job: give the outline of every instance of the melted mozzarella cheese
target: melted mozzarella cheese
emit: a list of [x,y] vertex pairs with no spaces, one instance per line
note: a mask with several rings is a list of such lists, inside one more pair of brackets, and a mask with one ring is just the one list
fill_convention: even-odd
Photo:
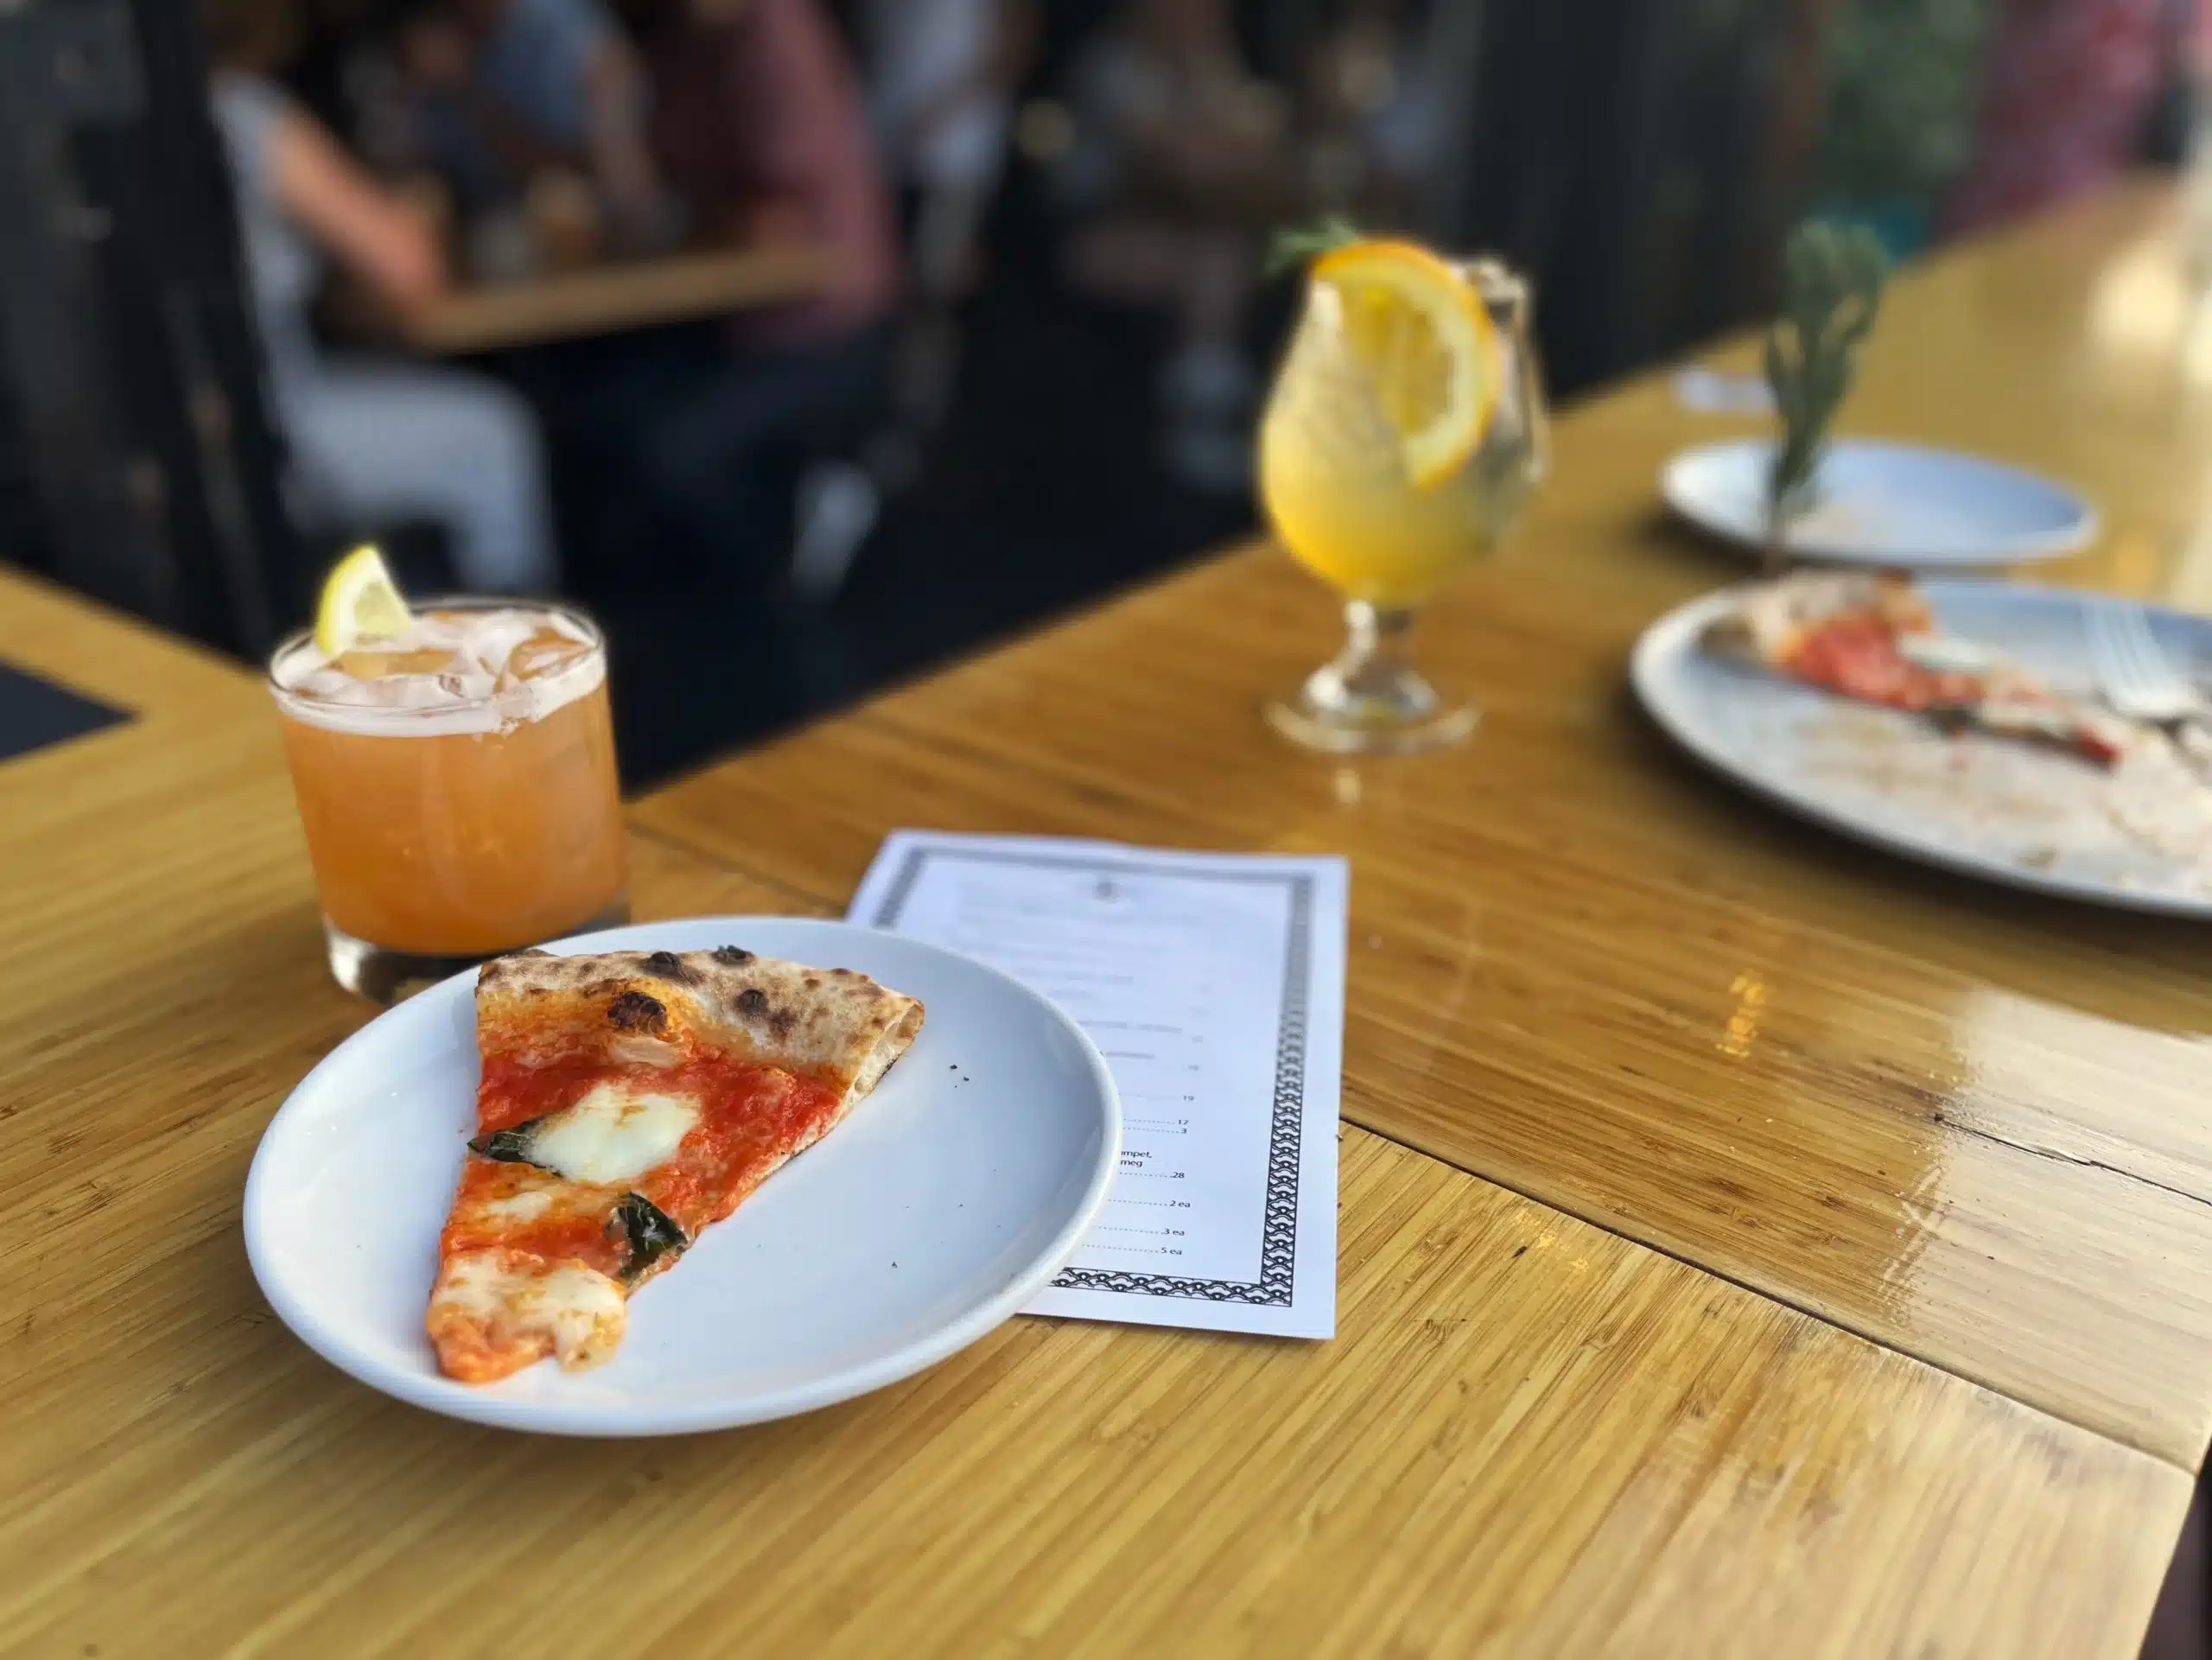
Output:
[[527,1188],[505,1197],[484,1200],[479,1207],[484,1216],[509,1221],[529,1221],[543,1215],[552,1205],[553,1195],[548,1189]]
[[686,1095],[631,1091],[617,1082],[599,1084],[575,1104],[543,1122],[531,1136],[530,1161],[576,1181],[605,1186],[630,1181],[669,1159],[702,1115],[698,1103]]
[[613,1059],[626,1063],[659,1066],[672,1066],[683,1059],[684,1050],[676,1044],[648,1035],[618,1037],[609,1046],[609,1052]]
[[457,1319],[480,1326],[483,1338],[499,1347],[539,1337],[549,1340],[559,1364],[566,1371],[583,1370],[607,1358],[620,1343],[626,1320],[621,1289],[609,1276],[579,1264],[517,1269],[499,1252],[481,1252],[456,1256],[448,1263],[432,1298],[432,1335]]

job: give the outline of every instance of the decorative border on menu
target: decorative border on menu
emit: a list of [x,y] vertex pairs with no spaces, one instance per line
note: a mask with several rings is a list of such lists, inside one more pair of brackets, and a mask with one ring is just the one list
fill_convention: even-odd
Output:
[[1185,880],[1282,884],[1287,889],[1290,905],[1271,1112],[1267,1196],[1263,1211],[1260,1276],[1251,1282],[1092,1269],[1066,1269],[1052,1283],[1056,1288],[1284,1307],[1292,1306],[1296,1252],[1311,965],[1311,919],[1313,879],[1308,873],[1191,869],[1184,867],[919,846],[909,849],[870,922],[879,929],[895,928],[930,857],[1001,864],[1022,864],[1111,876],[1130,873]]

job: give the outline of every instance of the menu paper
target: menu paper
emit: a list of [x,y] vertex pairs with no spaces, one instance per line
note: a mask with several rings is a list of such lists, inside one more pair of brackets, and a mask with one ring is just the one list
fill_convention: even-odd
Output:
[[1147,849],[1088,841],[900,830],[887,838],[851,904],[849,920],[921,938],[988,962],[1050,998],[1084,1027],[1108,1060],[1122,1098],[1124,1142],[1106,1204],[1067,1267],[1025,1313],[1315,1339],[1334,1335],[1338,1116],[1344,998],[1347,869],[1338,857],[1224,855]]

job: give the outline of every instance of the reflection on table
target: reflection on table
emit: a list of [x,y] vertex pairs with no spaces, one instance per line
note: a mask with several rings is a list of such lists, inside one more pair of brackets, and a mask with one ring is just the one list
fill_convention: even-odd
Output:
[[[252,677],[32,583],[0,577],[0,658],[140,718],[0,764],[0,1218],[21,1243],[6,1354],[17,1436],[3,1438],[1,1649],[118,1652],[156,1629],[174,1652],[514,1646],[513,1563],[561,1587],[567,1646],[779,1652],[1299,1653],[2029,1654],[2129,1660],[2171,1553],[2212,1421],[2212,1015],[2202,929],[1980,888],[1846,844],[1730,793],[1669,752],[1623,695],[1624,654],[1651,620],[1745,567],[1659,519],[1653,483],[1667,455],[1711,432],[1655,376],[1577,404],[1557,427],[1558,474],[1518,537],[1429,619],[1433,661],[1486,708],[1471,747],[1409,761],[1338,766],[1287,751],[1255,713],[1333,628],[1328,596],[1271,550],[1248,549],[645,797],[628,810],[639,915],[836,913],[891,828],[1021,830],[1195,847],[1344,853],[1353,867],[1343,1116],[1339,1337],[1312,1345],[1017,1320],[925,1374],[820,1415],[675,1444],[534,1441],[440,1421],[359,1390],[270,1317],[238,1249],[239,1184],[273,1104],[370,1012],[327,983],[315,897],[264,690]],[[2164,224],[2161,197],[2122,193],[1903,275],[1852,411],[1858,429],[1983,451],[2079,482],[2105,512],[2108,540],[2045,578],[2171,594],[2201,533],[2205,400],[2171,362],[2101,340],[2089,316],[2101,279]]]

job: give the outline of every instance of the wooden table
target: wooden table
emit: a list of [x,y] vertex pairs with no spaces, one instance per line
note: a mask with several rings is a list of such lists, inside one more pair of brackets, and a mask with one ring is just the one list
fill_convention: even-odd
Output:
[[[1429,655],[1489,709],[1471,748],[1415,760],[1344,766],[1288,754],[1259,727],[1254,703],[1333,645],[1327,601],[1269,552],[1242,552],[646,798],[633,810],[639,913],[838,910],[881,834],[899,824],[1103,835],[1181,845],[1346,851],[1355,869],[1343,1154],[1340,1336],[1319,1345],[1020,1319],[938,1368],[870,1397],[777,1426],[656,1445],[532,1441],[433,1418],[361,1390],[308,1354],[265,1310],[243,1260],[238,1195],[258,1130],[293,1081],[367,1013],[326,980],[311,886],[264,694],[247,675],[24,582],[0,582],[0,655],[138,708],[137,722],[0,766],[0,1374],[9,1409],[0,1437],[0,1650],[31,1653],[1406,1654],[2131,1657],[2212,1428],[2212,990],[2203,932],[1988,891],[1866,853],[1737,797],[1672,757],[1624,699],[1623,654],[1645,620],[1738,568],[1657,521],[1652,481],[1669,450],[1726,426],[1685,416],[1657,378],[1590,401],[1560,423],[1557,476],[1515,546],[1441,608]],[[2181,353],[2187,307],[2154,339],[2139,303],[2170,268],[2158,196],[2134,193],[1939,263],[1899,283],[1853,415],[1862,428],[1972,445],[2079,479],[2101,498],[2111,532],[2062,576],[2202,601],[2204,396]]]
[[570,273],[465,287],[408,318],[402,336],[418,350],[438,355],[461,355],[708,317],[810,296],[822,291],[832,274],[828,253],[808,246],[766,246],[700,251],[631,262],[618,262]]

